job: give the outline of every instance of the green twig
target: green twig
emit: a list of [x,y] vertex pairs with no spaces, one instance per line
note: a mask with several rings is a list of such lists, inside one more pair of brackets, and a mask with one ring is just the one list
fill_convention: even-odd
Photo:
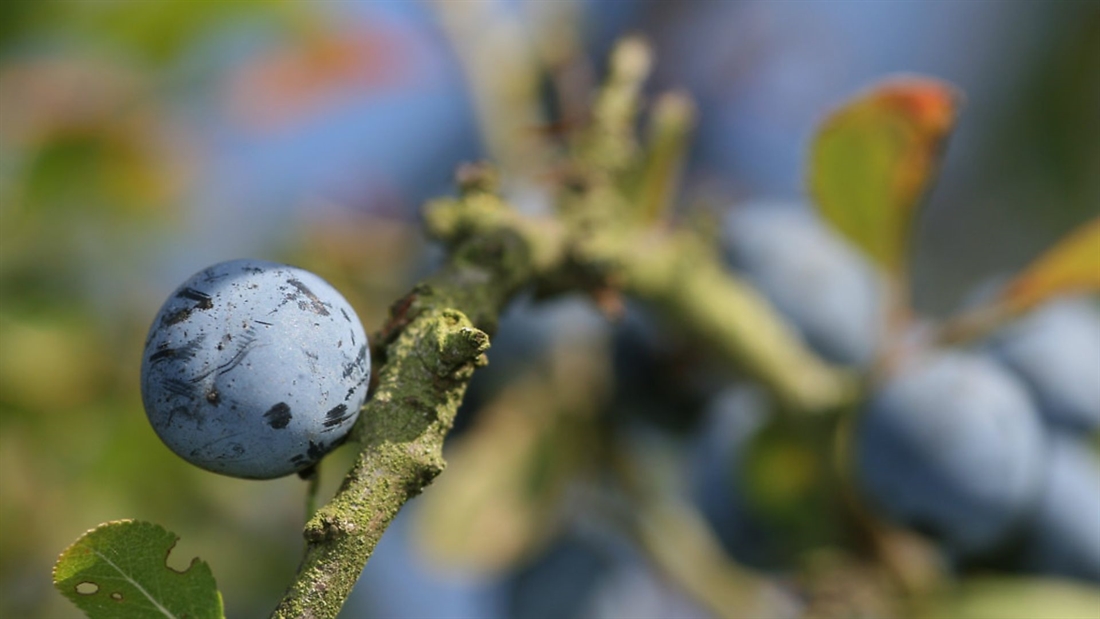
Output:
[[632,509],[626,516],[625,525],[656,569],[706,608],[718,619],[786,616],[776,605],[783,597],[766,578],[739,565],[729,558],[710,526],[694,506],[677,497],[675,492],[661,486],[659,471],[635,455],[623,445],[609,445],[609,464],[619,485],[630,498]]
[[842,407],[857,395],[857,382],[854,374],[827,364],[803,346],[797,335],[782,321],[759,293],[727,270],[714,249],[700,242],[695,234],[678,231],[670,233],[654,232],[621,239],[608,258],[626,291],[659,307],[680,327],[693,334],[732,364],[751,375],[769,389],[787,406],[798,412],[822,412]]
[[649,73],[652,60],[650,49],[641,39],[628,38],[618,44],[612,54],[607,80],[594,105],[591,125],[581,137],[575,149],[575,155],[582,169],[595,176],[618,175],[628,171],[635,160],[638,149],[635,125],[638,114],[641,88]]
[[306,551],[296,579],[275,611],[273,617],[334,617],[351,591],[376,544],[402,505],[426,486],[443,470],[442,445],[474,369],[483,364],[490,339],[477,325],[491,330],[504,304],[534,275],[527,244],[518,235],[501,232],[472,237],[456,246],[447,265],[394,306],[388,323],[374,340],[383,357],[377,386],[352,435],[361,445],[359,456],[335,496],[310,519],[305,528]]
[[317,498],[320,486],[320,479],[319,464],[311,467],[303,473],[299,473],[299,476],[304,478],[307,482],[305,506],[305,515],[307,521],[312,518],[317,509]]
[[640,178],[636,179],[638,208],[641,221],[650,222],[659,220],[667,214],[674,198],[695,118],[695,109],[691,99],[681,93],[666,93],[657,100],[650,121],[648,141],[644,162],[640,169]]

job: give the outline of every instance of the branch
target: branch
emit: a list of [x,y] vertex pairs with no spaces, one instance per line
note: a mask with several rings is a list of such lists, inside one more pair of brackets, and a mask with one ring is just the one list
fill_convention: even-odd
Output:
[[832,410],[848,403],[855,397],[857,387],[855,374],[827,364],[804,347],[792,329],[777,316],[769,304],[756,290],[726,269],[715,249],[701,242],[697,236],[683,231],[655,232],[618,240],[621,245],[611,249],[617,272],[626,291],[659,307],[671,321],[708,345],[731,364],[746,372],[765,386],[785,405],[797,412],[816,412]]
[[[524,216],[495,195],[495,176],[487,167],[467,166],[459,171],[461,197],[429,203],[425,216],[428,231],[448,247],[449,259],[443,268],[394,305],[387,323],[373,341],[377,382],[350,438],[360,443],[360,454],[334,498],[311,517],[305,527],[306,551],[297,575],[273,617],[336,617],[382,534],[403,504],[430,483],[443,470],[442,446],[474,370],[485,364],[489,338],[505,305],[526,285],[545,290],[624,291],[649,301],[736,367],[749,371],[797,413],[833,409],[848,403],[856,391],[853,376],[816,358],[751,288],[725,270],[716,249],[687,232],[663,230],[637,213],[663,207],[669,191],[663,181],[652,186],[653,197],[632,192],[629,180],[646,167],[643,149],[632,139],[641,83],[649,66],[648,49],[638,40],[626,40],[612,56],[611,76],[595,107],[593,126],[577,140],[556,218]],[[674,174],[675,161],[650,158],[651,168]],[[672,124],[674,131],[687,130],[688,122]],[[661,138],[675,147],[676,136]]]
[[765,576],[736,564],[723,549],[722,544],[705,518],[691,503],[670,487],[660,471],[661,466],[643,457],[625,441],[613,441],[607,445],[608,465],[618,486],[629,496],[629,512],[623,514],[623,525],[652,564],[664,577],[707,609],[717,619],[735,619],[743,617],[791,617],[795,614],[784,602],[785,597],[774,583]]
[[466,195],[456,200],[440,200],[428,206],[428,229],[451,246],[451,259],[442,269],[393,306],[389,322],[375,339],[379,360],[378,384],[351,437],[361,444],[359,457],[332,501],[318,511],[305,527],[306,553],[297,578],[276,611],[274,617],[335,617],[381,536],[402,505],[429,484],[443,470],[442,445],[474,369],[484,364],[489,341],[484,329],[492,331],[501,310],[523,286],[548,279],[578,277],[606,271],[620,275],[631,292],[654,302],[732,361],[749,368],[790,405],[807,412],[839,406],[848,395],[848,375],[826,365],[803,348],[748,287],[737,282],[686,236],[615,232],[603,243],[574,239],[554,220],[526,217],[468,179]]
[[427,223],[436,236],[492,234],[510,230],[528,237],[543,278],[552,289],[596,290],[608,286],[623,290],[660,308],[674,324],[694,335],[732,365],[756,378],[787,406],[797,412],[829,411],[849,403],[856,394],[856,375],[830,365],[805,348],[794,331],[780,319],[757,291],[726,269],[717,251],[691,232],[619,224],[593,230],[565,231],[557,220],[526,217],[512,209],[441,200],[430,209]]
[[[333,499],[308,521],[303,532],[308,544],[296,578],[275,611],[273,617],[336,617],[381,536],[403,504],[422,490],[443,469],[442,446],[474,369],[484,364],[489,337],[476,326],[491,330],[503,306],[527,282],[537,277],[529,240],[515,231],[504,230],[465,239],[454,247],[448,264],[392,307],[390,320],[374,341],[381,362],[374,394],[363,410],[351,437],[361,445],[359,456]],[[469,200],[477,205],[478,195]]]

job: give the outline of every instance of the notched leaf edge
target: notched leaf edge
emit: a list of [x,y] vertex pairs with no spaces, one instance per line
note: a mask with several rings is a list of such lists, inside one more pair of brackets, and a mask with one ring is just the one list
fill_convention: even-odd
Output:
[[[193,557],[185,569],[179,570],[173,567],[169,562],[169,557],[180,540],[180,536],[159,524],[148,521],[129,519],[118,519],[104,522],[85,531],[71,544],[64,549],[58,556],[51,571],[51,578],[55,587],[64,594],[62,582],[78,574],[78,569],[70,575],[59,579],[58,570],[63,567],[63,560],[77,550],[77,546],[84,542],[87,538],[100,530],[119,525],[142,525],[160,529],[171,535],[173,539],[164,554],[163,565],[174,574],[182,576],[188,574],[198,565],[205,562],[198,556]],[[73,592],[80,596],[90,596],[99,593],[102,586],[93,580],[89,579],[81,579],[73,585]],[[224,609],[221,593],[217,588],[215,579],[215,590],[218,600],[218,605],[223,609],[219,617],[224,617]],[[109,595],[113,601],[122,602],[125,598],[121,592],[111,592]],[[93,553],[110,562],[98,552],[91,548]],[[80,586],[86,586],[85,590],[80,590]]]

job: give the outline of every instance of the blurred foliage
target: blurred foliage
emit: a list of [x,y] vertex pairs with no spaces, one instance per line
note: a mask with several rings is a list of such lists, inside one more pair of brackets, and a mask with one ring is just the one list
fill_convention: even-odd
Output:
[[833,451],[832,434],[828,423],[776,416],[754,436],[744,455],[745,462],[737,463],[732,474],[743,476],[748,499],[762,521],[766,523],[778,540],[784,563],[795,563],[808,551],[851,543],[843,497],[844,488],[832,465]]
[[8,13],[3,20],[7,28],[0,32],[0,45],[6,48],[38,38],[68,40],[78,44],[89,44],[116,50],[130,59],[153,65],[174,62],[190,50],[196,41],[212,29],[241,18],[280,20],[294,19],[303,27],[313,26],[315,13],[290,3],[282,3],[265,0],[250,2],[235,2],[231,0],[212,0],[198,5],[187,0],[171,0],[155,3],[135,3],[124,0],[107,0],[102,2],[72,3],[49,0],[34,2],[16,1],[3,3]]
[[918,616],[930,619],[987,619],[993,617],[1008,619],[1023,619],[1032,617],[1055,616],[1066,619],[1088,619],[1096,616],[1097,609],[1100,605],[1100,594],[1093,588],[1065,582],[1030,579],[985,577],[974,579],[952,595],[947,595],[918,611]]
[[[1014,190],[1022,190],[1033,196],[1030,186],[1041,185],[1044,192],[1050,192],[1049,199],[1041,201],[1018,200],[1007,203],[1005,208],[1042,211],[1034,220],[1046,226],[1051,235],[1064,230],[1096,213],[1100,199],[1100,187],[1095,181],[1095,171],[1100,162],[1100,119],[1094,111],[1100,106],[1100,53],[1096,50],[1100,37],[1100,10],[1092,7],[1087,11],[1058,15],[1054,32],[1023,70],[1029,87],[1022,91],[1022,98],[996,117],[997,130],[987,133],[988,149],[1000,154],[985,164],[997,168],[985,170],[1006,185],[1006,194]],[[1038,238],[1032,243],[1041,243],[1047,239]]]
[[[139,351],[163,286],[156,281],[157,252],[193,220],[187,204],[198,176],[195,157],[205,157],[174,108],[173,70],[213,31],[245,18],[293,26],[293,32],[319,31],[322,20],[310,8],[282,3],[196,2],[122,3],[12,2],[0,4],[0,259],[0,616],[75,616],[76,608],[50,591],[42,578],[59,551],[95,523],[133,516],[167,524],[183,537],[175,552],[183,566],[196,554],[215,564],[221,586],[237,591],[227,603],[230,615],[251,616],[268,611],[292,572],[299,546],[305,488],[296,478],[265,484],[245,484],[192,470],[162,446],[145,420],[138,391]],[[378,324],[388,301],[407,285],[396,263],[413,268],[420,237],[385,221],[376,224],[360,219],[291,235],[292,242],[271,252],[286,259],[308,254],[310,265],[348,290],[366,290],[354,301],[369,324]],[[322,492],[332,492],[349,454],[338,451],[323,476]],[[346,270],[349,264],[389,265],[382,271]],[[363,230],[371,231],[381,243],[364,242]],[[336,229],[343,231],[343,243],[334,243]]]
[[1019,275],[1005,290],[1006,303],[1018,311],[1028,309],[1059,295],[1080,291],[1089,292],[1100,288],[1100,240],[1100,216],[1079,228],[1043,255]]
[[882,85],[850,102],[825,120],[815,138],[811,151],[809,167],[809,190],[824,218],[890,274],[899,276],[906,263],[911,223],[938,167],[944,144],[954,126],[960,97],[949,85],[928,79],[911,78],[903,81]]
[[[166,2],[7,0],[0,3],[0,616],[76,617],[76,610],[50,587],[47,574],[58,552],[98,522],[131,517],[163,523],[182,537],[169,562],[202,556],[217,576],[230,617],[266,614],[294,572],[300,549],[306,487],[296,477],[256,484],[220,477],[189,467],[160,444],[143,415],[138,389],[139,354],[148,324],[166,289],[165,249],[203,221],[191,204],[218,143],[199,136],[185,107],[194,88],[238,104],[237,122],[255,129],[323,112],[331,90],[406,84],[403,35],[381,21],[346,29],[341,16],[307,3],[170,0]],[[420,500],[416,535],[431,557],[503,580],[553,552],[567,532],[594,512],[621,529],[635,547],[661,543],[630,515],[638,495],[625,489],[607,435],[621,436],[647,463],[639,485],[685,494],[681,461],[693,449],[684,437],[700,430],[699,406],[716,371],[680,340],[627,335],[612,349],[610,332],[585,332],[552,345],[517,343],[520,354],[539,359],[469,411],[451,445],[449,470]],[[1010,195],[1041,186],[1043,199],[1007,201],[1006,212],[1040,211],[1023,221],[1045,222],[1046,230],[1005,251],[1021,263],[1097,210],[1100,118],[1100,10],[1047,35],[1015,101],[1005,101],[980,149],[993,153],[978,166]],[[792,568],[813,594],[808,616],[885,616],[899,612],[897,583],[869,558],[872,541],[852,538],[853,519],[834,484],[829,435],[815,424],[797,425],[779,415],[751,440],[742,484],[754,516],[765,522],[768,565]],[[345,293],[371,331],[383,322],[387,306],[432,265],[431,255],[411,215],[370,212],[353,204],[347,210],[317,208],[304,222],[277,218],[286,234],[264,251],[320,274]],[[1085,617],[1098,605],[1093,588],[1020,579],[973,582],[926,609],[928,617],[1039,616],[1052,609]],[[199,80],[188,66],[219,33],[271,27],[276,43],[225,75],[199,62]],[[645,219],[670,212],[685,145],[670,138],[648,160]],[[565,93],[591,68],[577,50],[561,44],[549,89]],[[350,448],[333,453],[321,468],[321,497],[331,495],[351,457]],[[516,359],[503,356],[510,333],[505,322],[486,372],[515,370]],[[685,123],[684,100],[673,98],[658,103],[664,123]],[[499,142],[530,140],[531,127],[494,127]],[[479,82],[512,94],[533,88],[482,74]],[[710,562],[727,582],[741,582],[728,556]],[[661,513],[690,532],[698,522],[668,508]],[[982,237],[964,223],[958,225],[970,246]],[[1097,273],[1087,250],[1078,262],[1089,276]],[[977,247],[977,258],[991,263],[1001,257]],[[650,132],[660,142],[665,126],[656,121]],[[435,144],[413,144],[415,154],[431,151]],[[566,96],[564,108],[583,108]],[[572,328],[564,321],[550,337]]]
[[606,399],[607,368],[599,366],[607,357],[598,340],[564,336],[553,344],[543,364],[505,386],[503,391],[479,410],[477,425],[452,442],[448,465],[463,471],[461,475],[444,476],[427,492],[418,516],[419,534],[427,554],[443,564],[483,573],[500,573],[541,549],[554,537],[564,518],[560,508],[568,485],[594,470],[599,434],[595,419]]

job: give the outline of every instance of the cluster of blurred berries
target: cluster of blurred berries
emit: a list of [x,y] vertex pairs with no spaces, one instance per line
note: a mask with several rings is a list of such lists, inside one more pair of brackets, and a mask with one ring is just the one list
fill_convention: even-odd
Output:
[[992,561],[999,567],[1100,582],[1100,461],[1095,444],[1100,430],[1100,307],[1092,297],[1062,297],[1046,303],[979,339],[959,346],[944,346],[926,335],[937,331],[929,322],[894,332],[887,330],[885,285],[874,269],[808,209],[788,204],[756,204],[730,211],[724,223],[724,246],[729,263],[759,289],[813,350],[833,362],[854,367],[867,375],[868,394],[853,419],[849,459],[857,488],[876,513],[935,540],[956,563]]

